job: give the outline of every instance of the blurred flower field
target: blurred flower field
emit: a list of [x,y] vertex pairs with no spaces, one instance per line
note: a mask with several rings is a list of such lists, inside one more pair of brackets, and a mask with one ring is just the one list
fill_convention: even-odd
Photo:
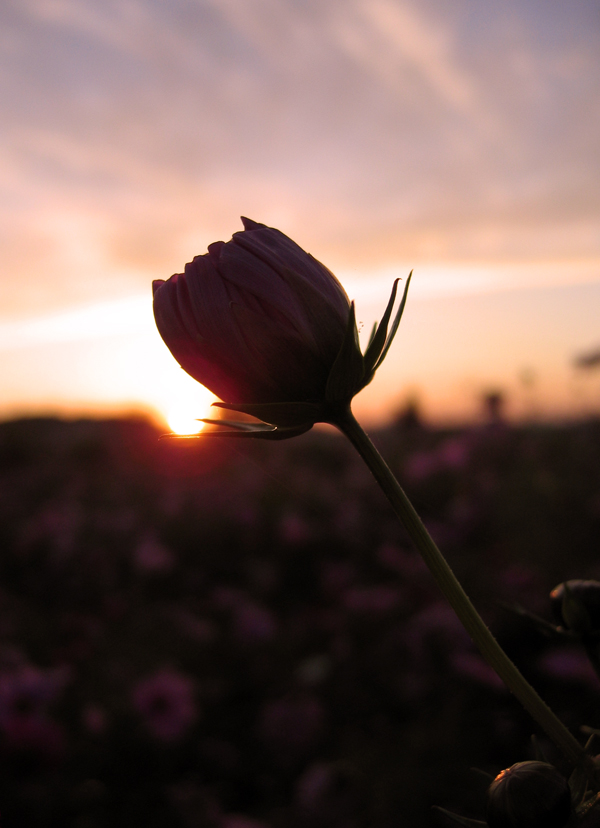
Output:
[[[159,440],[159,432],[143,420],[75,421],[40,419],[0,423],[0,825],[4,828],[138,828],[414,828],[448,824],[433,804],[480,818],[486,782],[472,767],[492,773],[531,755],[532,722],[488,669],[443,601],[384,498],[348,443],[329,431],[316,431],[278,445],[209,439],[190,442]],[[566,578],[600,578],[600,422],[514,427],[500,423],[454,430],[433,430],[408,417],[372,435],[480,611],[515,662],[569,727],[600,726],[600,684],[578,648],[546,637],[504,605],[515,603],[550,619],[548,591]]]

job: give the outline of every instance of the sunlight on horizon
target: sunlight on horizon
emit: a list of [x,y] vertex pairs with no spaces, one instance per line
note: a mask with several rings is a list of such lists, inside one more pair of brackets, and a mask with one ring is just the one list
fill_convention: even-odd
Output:
[[[438,420],[475,417],[485,388],[502,388],[509,394],[512,416],[529,416],[531,412],[580,415],[598,410],[595,375],[581,376],[569,366],[574,356],[598,345],[597,308],[599,292],[597,263],[590,261],[568,268],[560,263],[544,269],[546,278],[555,284],[540,286],[542,270],[538,265],[498,265],[476,268],[417,266],[398,337],[376,381],[356,400],[356,411],[365,421],[382,423],[395,415],[409,397],[422,402],[425,415]],[[155,328],[149,289],[147,293],[75,307],[62,312],[17,320],[0,320],[0,386],[3,390],[0,417],[51,415],[68,416],[118,416],[128,412],[145,412],[162,427],[167,426],[178,434],[195,434],[203,427],[197,420],[210,416],[210,404],[217,398],[178,367]],[[391,269],[339,274],[351,298],[357,299],[357,318],[364,333],[382,316],[395,275],[406,275],[400,265]],[[536,378],[533,389],[525,389],[518,378],[526,371]]]
[[204,425],[198,418],[198,414],[196,410],[191,410],[189,406],[184,403],[179,406],[171,406],[167,413],[167,422],[173,433],[180,435],[190,435],[197,434],[203,429]]
[[172,370],[159,374],[157,386],[153,387],[152,392],[154,399],[153,404],[158,413],[165,420],[172,432],[179,435],[190,435],[197,434],[205,427],[201,420],[215,415],[211,410],[211,404],[217,399],[214,394],[179,368],[173,360]]

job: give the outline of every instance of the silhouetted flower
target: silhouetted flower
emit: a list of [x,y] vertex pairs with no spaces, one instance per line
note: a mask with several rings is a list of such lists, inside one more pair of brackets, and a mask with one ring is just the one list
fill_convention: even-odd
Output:
[[536,761],[527,761],[517,763],[504,770],[497,776],[488,789],[487,822],[490,828],[563,828],[569,819],[571,812],[571,796],[568,782],[555,767],[547,763]]
[[553,589],[550,595],[551,607],[557,623],[574,632],[583,634],[595,631],[600,631],[600,581],[574,579],[562,583]]
[[388,335],[388,328],[397,288],[397,280],[381,324],[374,329],[365,355],[361,354],[353,306],[335,275],[281,232],[244,218],[244,230],[234,234],[230,242],[211,243],[206,254],[185,265],[185,272],[153,283],[155,321],[163,339],[183,369],[225,401],[219,407],[247,413],[265,422],[261,424],[225,422],[239,436],[258,436],[279,439],[301,433],[318,421],[333,422],[339,406],[346,408],[354,395],[370,382],[386,354],[399,323],[407,291]]

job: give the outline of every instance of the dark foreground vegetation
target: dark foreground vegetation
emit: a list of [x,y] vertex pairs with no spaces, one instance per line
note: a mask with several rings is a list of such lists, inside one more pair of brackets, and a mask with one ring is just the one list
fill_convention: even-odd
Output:
[[[469,769],[475,766],[491,773],[532,755],[529,739],[535,727],[473,650],[365,468],[341,437],[317,430],[281,445],[218,440],[187,442],[158,441],[158,432],[143,421],[64,422],[40,419],[0,424],[0,825],[5,828],[404,828],[450,824],[430,807],[437,804],[481,819],[486,781]],[[600,422],[565,427],[496,425],[452,431],[431,430],[408,418],[374,437],[481,612],[519,667],[575,733],[582,724],[600,727],[600,685],[577,648],[547,637],[502,605],[516,602],[549,619],[548,591],[565,578],[600,578]]]

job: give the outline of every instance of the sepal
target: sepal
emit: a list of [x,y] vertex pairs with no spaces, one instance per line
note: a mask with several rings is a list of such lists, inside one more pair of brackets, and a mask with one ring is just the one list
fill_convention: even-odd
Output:
[[214,407],[231,411],[235,411],[246,414],[271,425],[285,428],[298,427],[308,424],[313,424],[321,418],[323,414],[322,406],[313,403],[299,402],[245,404],[214,402]]
[[488,828],[487,822],[458,815],[439,806],[433,806],[435,810],[439,811],[455,822],[467,828]]
[[250,424],[237,421],[231,421],[206,419],[201,421],[211,425],[219,426],[217,430],[203,432],[197,437],[227,437],[261,439],[279,441],[298,436],[312,429],[312,423],[294,427],[283,427],[275,426],[265,423]]
[[343,343],[329,374],[325,392],[326,403],[334,404],[348,402],[364,385],[365,367],[364,358],[360,349],[356,320],[354,303],[351,303],[347,326]]
[[379,325],[372,335],[364,357],[366,375],[364,385],[369,383],[385,358],[396,334],[403,314],[407,299],[408,290],[412,276],[412,270],[407,279],[400,304],[388,334],[388,326],[396,296],[399,279],[395,280],[389,302]]
[[217,429],[189,435],[167,434],[161,435],[161,439],[167,439],[179,441],[202,440],[208,437],[224,437],[245,438],[274,440],[279,441],[301,435],[312,428],[312,423],[294,427],[280,427],[266,423],[251,423],[232,420],[223,420],[206,418],[199,421],[208,425],[217,426]]
[[383,350],[387,337],[387,331],[391,314],[396,297],[399,279],[395,279],[393,285],[392,292],[385,311],[378,325],[376,323],[373,330],[366,350],[364,355],[366,372],[369,374],[374,372],[376,364]]
[[561,627],[558,627],[539,616],[529,611],[517,603],[509,603],[501,601],[497,604],[508,611],[528,620],[539,632],[546,636],[554,637],[573,638],[573,634],[565,630]]

